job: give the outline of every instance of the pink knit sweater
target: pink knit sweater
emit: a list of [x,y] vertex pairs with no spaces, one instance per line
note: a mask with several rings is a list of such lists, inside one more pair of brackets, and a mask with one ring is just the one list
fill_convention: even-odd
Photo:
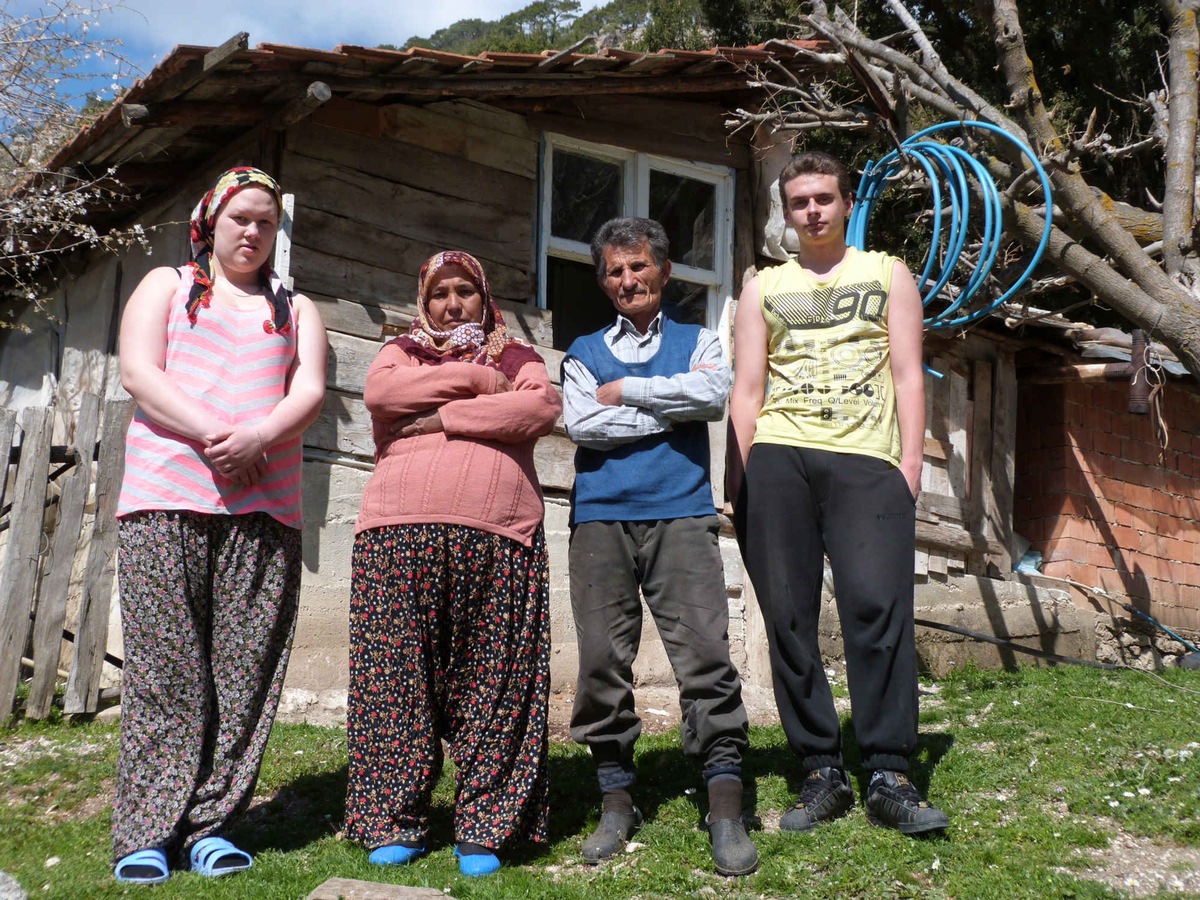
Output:
[[[490,366],[454,361],[432,366],[410,357],[392,341],[384,346],[368,371],[363,399],[372,416],[376,446],[375,469],[364,490],[355,533],[390,524],[446,523],[463,524],[501,535],[528,545],[544,516],[544,503],[533,461],[535,440],[549,433],[563,408],[541,361],[529,361],[518,370],[510,391],[495,392],[502,375]],[[437,407],[445,432],[392,440],[387,429],[400,417]]]

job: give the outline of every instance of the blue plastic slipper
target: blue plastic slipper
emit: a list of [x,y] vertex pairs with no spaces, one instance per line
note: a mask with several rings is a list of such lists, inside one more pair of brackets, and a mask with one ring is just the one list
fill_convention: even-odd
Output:
[[456,847],[453,854],[458,858],[460,871],[462,875],[470,877],[486,876],[492,874],[501,868],[501,862],[495,854],[460,854]]
[[371,852],[368,859],[370,863],[383,866],[395,866],[408,864],[425,852],[425,847],[414,848],[396,844],[392,844],[377,848]]
[[[169,870],[165,852],[160,848],[150,848],[131,853],[123,858],[116,864],[114,874],[117,881],[125,883],[146,884],[154,884],[166,882],[169,877]],[[150,871],[154,874],[144,875],[140,874],[136,875],[129,871],[134,867],[141,867]]]
[[214,836],[202,839],[196,842],[190,850],[191,870],[208,877],[215,877],[247,870],[252,866],[252,857],[247,853],[239,849],[224,838]]

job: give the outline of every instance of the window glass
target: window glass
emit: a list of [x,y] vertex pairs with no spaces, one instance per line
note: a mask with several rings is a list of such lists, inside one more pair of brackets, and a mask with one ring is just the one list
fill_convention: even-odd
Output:
[[594,265],[548,256],[546,286],[548,307],[552,310],[554,348],[565,351],[576,337],[599,330],[615,321],[615,311],[611,302],[598,286]]
[[622,199],[622,173],[620,164],[604,160],[555,150],[553,154],[553,178],[551,208],[551,233],[555,236],[588,244],[599,226],[621,213]]
[[662,298],[663,315],[677,322],[702,325],[706,325],[707,300],[708,292],[706,286],[687,282],[672,276],[664,287]]
[[709,269],[714,267],[713,233],[714,227],[715,185],[667,172],[650,170],[649,216],[663,224],[670,239],[672,261],[684,263],[693,267]]

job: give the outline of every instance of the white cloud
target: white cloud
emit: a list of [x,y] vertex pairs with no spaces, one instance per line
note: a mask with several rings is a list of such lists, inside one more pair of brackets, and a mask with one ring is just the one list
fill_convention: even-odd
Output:
[[[331,49],[339,43],[372,46],[384,43],[399,45],[413,36],[426,36],[461,19],[476,18],[491,21],[527,6],[533,0],[444,0],[440,3],[411,0],[298,0],[206,0],[198,4],[192,0],[124,0],[125,5],[102,19],[100,29],[103,35],[121,37],[127,57],[147,71],[178,44],[217,46],[240,31],[248,31],[251,47],[262,42],[289,44],[318,49]],[[583,11],[600,5],[607,0],[582,0]]]

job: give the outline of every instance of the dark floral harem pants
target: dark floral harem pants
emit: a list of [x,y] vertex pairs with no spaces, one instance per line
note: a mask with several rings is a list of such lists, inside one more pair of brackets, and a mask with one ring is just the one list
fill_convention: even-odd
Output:
[[496,849],[516,841],[547,840],[549,647],[548,559],[541,526],[530,546],[474,528],[452,524],[389,525],[359,533],[354,546],[350,611],[350,680],[348,700],[349,776],[345,834],[371,848],[399,841],[425,841],[432,793],[441,773],[443,738],[456,767],[455,839]]
[[282,688],[297,611],[301,576],[301,534],[266,514],[216,515],[183,511],[149,511],[120,519],[119,582],[125,657],[122,681],[121,730],[113,820],[113,849],[115,861],[139,849],[162,846],[179,865],[195,841],[221,832],[250,802]]

